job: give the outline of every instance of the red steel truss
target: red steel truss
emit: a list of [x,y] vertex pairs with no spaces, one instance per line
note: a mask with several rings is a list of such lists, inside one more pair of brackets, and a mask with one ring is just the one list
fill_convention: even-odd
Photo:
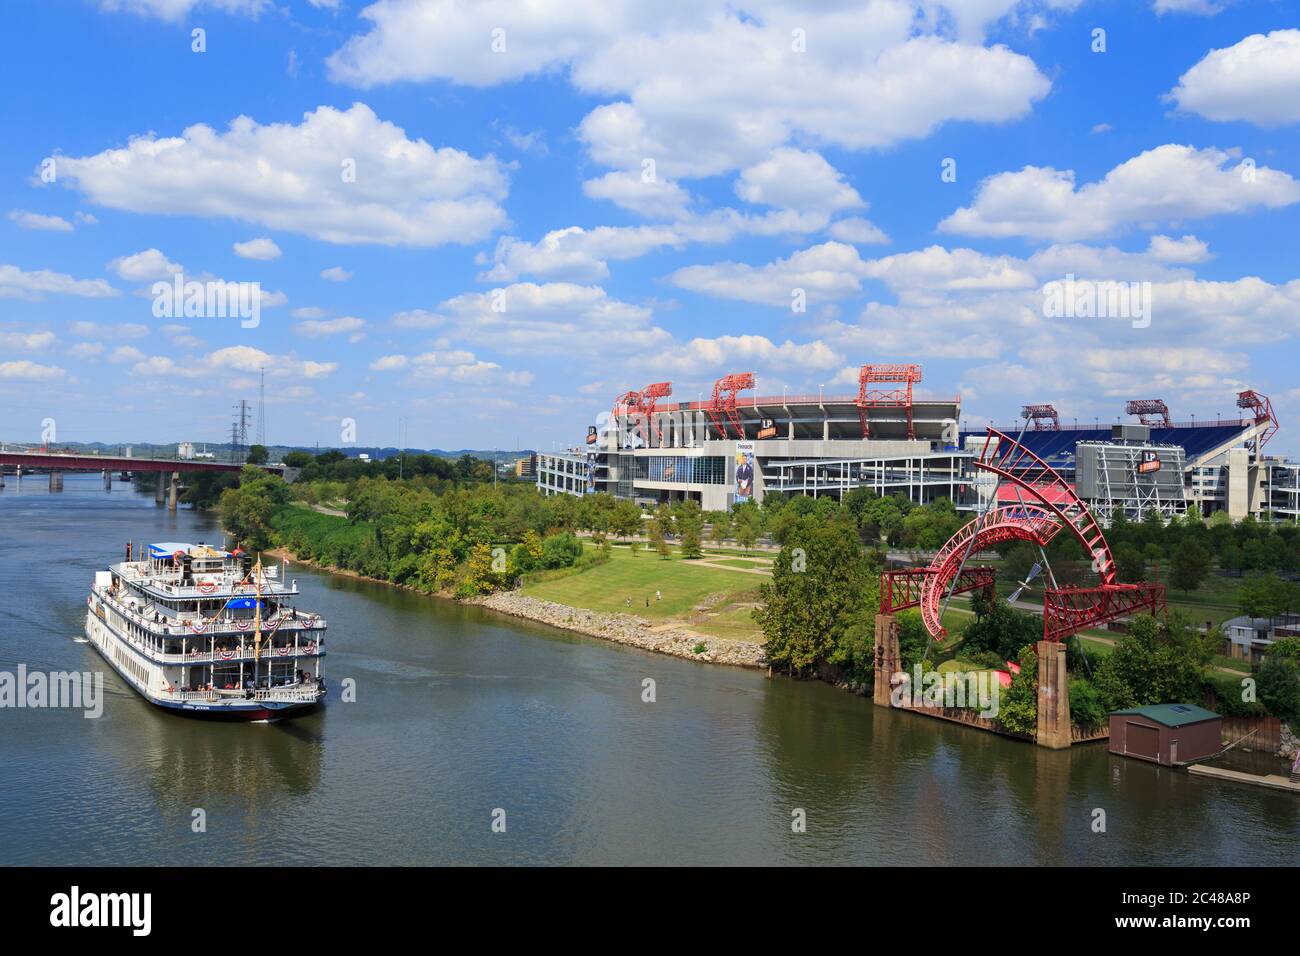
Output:
[[1092,556],[1101,584],[1094,587],[1046,587],[1044,603],[1044,640],[1062,641],[1081,630],[1144,610],[1159,613],[1166,609],[1165,587],[1148,583],[1122,584],[1116,581],[1113,556],[1098,523],[1075,491],[1058,473],[1017,441],[990,426],[983,448],[974,465],[1014,485],[1033,502],[997,507],[967,523],[937,553],[929,567],[882,574],[880,607],[883,613],[919,605],[928,633],[937,640],[946,634],[938,615],[944,594],[976,589],[981,569],[958,570],[968,554],[988,545],[1013,539],[1028,540],[1041,546],[1067,528]]
[[710,420],[718,431],[719,437],[723,439],[727,438],[727,423],[734,425],[739,438],[743,440],[745,436],[742,423],[737,410],[736,396],[738,392],[754,388],[755,384],[754,372],[727,375],[717,380],[714,386],[712,400],[706,411]]
[[[859,392],[856,401],[859,410],[863,438],[870,438],[868,408],[905,408],[908,439],[915,439],[913,419],[913,384],[922,381],[922,367],[917,364],[868,364],[861,367],[859,377]],[[885,384],[895,384],[896,388],[879,388]]]
[[1100,527],[1073,487],[1032,451],[993,427],[989,427],[985,443],[974,463],[977,468],[991,472],[1014,484],[1031,499],[1054,512],[1085,548],[1085,553],[1092,556],[1094,569],[1099,575],[1103,584],[1115,584],[1115,566],[1113,556]]
[[1145,610],[1153,614],[1167,611],[1165,585],[1142,582],[1134,584],[1114,584],[1095,587],[1062,587],[1048,589],[1045,595],[1044,610],[1044,640],[1063,641],[1079,631]]
[[936,553],[928,569],[931,573],[924,583],[920,604],[923,621],[931,634],[938,637],[947,633],[940,620],[941,605],[949,584],[957,574],[966,556],[996,544],[1022,539],[1044,547],[1063,527],[1063,522],[1052,511],[1034,504],[1017,505],[995,508],[964,525]]
[[1138,416],[1141,424],[1145,426],[1171,428],[1172,423],[1168,407],[1164,401],[1159,399],[1130,400],[1126,405],[1126,414]]
[[1023,405],[1021,415],[1032,422],[1032,430],[1037,431],[1049,430],[1060,431],[1060,424],[1058,411],[1050,404]]
[[1256,424],[1268,422],[1270,426],[1256,439],[1255,448],[1257,454],[1268,441],[1280,429],[1280,424],[1275,414],[1269,398],[1253,390],[1246,390],[1239,393],[1236,404],[1238,408],[1249,409],[1253,414]]
[[[935,573],[932,568],[922,567],[885,571],[881,577],[880,600],[880,613],[889,614],[920,605],[926,583]],[[982,589],[988,597],[993,597],[996,571],[991,567],[981,566],[964,568],[952,593],[963,593]]]

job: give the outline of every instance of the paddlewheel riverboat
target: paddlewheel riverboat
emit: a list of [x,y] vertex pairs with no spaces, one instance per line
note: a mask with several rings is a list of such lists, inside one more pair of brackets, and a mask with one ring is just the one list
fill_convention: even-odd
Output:
[[131,544],[126,545],[126,560],[97,573],[88,601],[86,633],[91,644],[129,685],[154,705],[188,715],[245,720],[284,718],[318,706],[326,696],[322,671],[326,624],[317,614],[304,613],[294,605],[299,593],[296,581],[284,581],[281,568],[267,566],[240,550],[229,552],[201,544],[167,542],[147,545],[133,561]]

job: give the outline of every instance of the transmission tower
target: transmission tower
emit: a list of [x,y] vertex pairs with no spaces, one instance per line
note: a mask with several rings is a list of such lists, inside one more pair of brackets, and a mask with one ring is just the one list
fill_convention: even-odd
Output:
[[249,406],[247,400],[241,400],[234,407],[234,419],[232,423],[231,458],[234,463],[242,463],[245,459],[248,436]]

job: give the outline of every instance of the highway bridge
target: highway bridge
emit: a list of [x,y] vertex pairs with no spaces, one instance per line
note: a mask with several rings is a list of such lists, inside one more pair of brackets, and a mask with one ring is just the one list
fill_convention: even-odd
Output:
[[[66,471],[97,471],[102,472],[106,488],[111,487],[112,472],[157,472],[170,474],[170,482],[158,481],[156,500],[161,504],[165,499],[170,510],[176,511],[181,473],[197,472],[237,472],[244,468],[243,464],[203,459],[156,459],[60,452],[34,452],[0,451],[0,488],[4,487],[3,474],[9,470],[21,478],[23,474],[39,470],[49,473],[51,491],[62,491],[62,473]],[[283,475],[287,469],[284,465],[266,464],[257,466],[269,472]]]

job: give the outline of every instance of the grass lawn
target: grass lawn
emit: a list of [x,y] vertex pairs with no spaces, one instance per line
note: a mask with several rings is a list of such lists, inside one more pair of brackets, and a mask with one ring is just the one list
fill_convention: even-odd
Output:
[[[713,633],[702,620],[698,625],[692,618],[696,608],[707,602],[719,611],[717,622],[721,636],[755,638],[758,627],[750,620],[742,622],[749,612],[732,614],[727,605],[757,600],[756,586],[762,579],[747,573],[704,566],[675,554],[665,561],[655,552],[642,552],[634,556],[626,550],[614,548],[609,561],[581,572],[552,580],[524,585],[523,593],[528,596],[602,612],[629,612],[657,621],[675,620],[701,632]],[[662,592],[662,600],[655,600],[656,591]]]

